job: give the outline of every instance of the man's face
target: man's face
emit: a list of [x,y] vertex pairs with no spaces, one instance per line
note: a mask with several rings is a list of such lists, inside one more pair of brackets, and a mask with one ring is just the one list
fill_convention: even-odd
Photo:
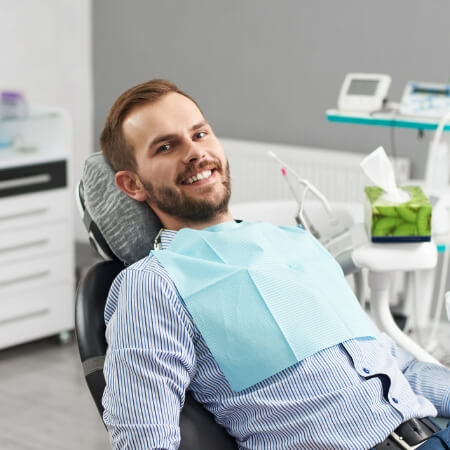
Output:
[[198,108],[191,100],[177,93],[169,93],[156,102],[137,107],[128,115],[123,124],[123,131],[128,141],[133,145],[137,168],[137,174],[147,194],[147,202],[159,216],[180,219],[188,224],[204,222],[227,210],[230,193],[230,181],[228,164],[221,144]]

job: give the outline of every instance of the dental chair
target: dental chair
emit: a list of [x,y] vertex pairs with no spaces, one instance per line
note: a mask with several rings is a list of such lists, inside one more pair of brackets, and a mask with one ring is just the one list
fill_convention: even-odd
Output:
[[[87,384],[101,417],[104,409],[101,402],[105,381],[103,373],[103,365],[107,346],[105,338],[104,309],[110,285],[116,276],[125,266],[120,260],[111,260],[98,262],[88,270],[80,282],[77,293],[75,312],[76,312],[75,327],[79,352]],[[191,394],[187,392],[183,409],[180,418],[181,439],[180,450],[209,450],[213,448],[219,450],[236,450],[237,446],[231,436],[215,422],[213,416],[194,400]]]
[[[110,285],[118,273],[127,266],[148,255],[153,246],[154,240],[161,227],[159,220],[147,205],[132,200],[115,186],[113,171],[101,153],[95,153],[86,160],[83,176],[77,188],[77,202],[92,245],[104,260],[95,264],[82,276],[77,290],[75,312],[75,329],[79,352],[87,384],[101,417],[103,417],[103,407],[101,401],[105,383],[103,367],[107,346],[105,338],[104,309]],[[229,450],[238,448],[235,441],[193,397],[188,390],[180,418],[181,441],[180,450]],[[356,267],[342,264],[346,275]]]

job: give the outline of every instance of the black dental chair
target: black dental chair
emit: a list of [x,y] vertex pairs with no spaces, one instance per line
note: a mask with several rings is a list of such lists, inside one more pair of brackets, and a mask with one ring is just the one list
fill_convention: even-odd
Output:
[[[103,365],[106,349],[104,315],[104,308],[110,285],[116,276],[125,266],[117,260],[99,262],[90,268],[80,281],[77,291],[75,313],[75,328],[79,351],[87,384],[101,417],[103,413],[101,400],[105,384],[103,373]],[[236,450],[237,446],[235,442],[227,432],[215,422],[213,416],[194,400],[191,394],[187,392],[184,406],[180,418],[181,439],[180,450]]]
[[[128,264],[146,255],[152,247],[155,232],[160,226],[156,218],[145,209],[139,210],[140,205],[123,197],[121,193],[114,185],[114,177],[111,169],[103,159],[102,155],[97,153],[88,158],[82,180],[77,187],[77,199],[81,215],[88,231],[91,243],[105,260],[95,264],[82,276],[77,289],[75,308],[75,329],[79,353],[88,387],[101,416],[103,415],[102,396],[105,386],[103,367],[107,346],[105,336],[104,309],[110,286],[117,274]],[[184,405],[180,416],[181,450],[237,450],[237,445],[232,437],[220,426],[215,421],[212,415],[193,399],[191,394],[187,391]],[[117,218],[111,217],[109,207],[116,205]],[[124,217],[128,219],[125,227],[120,229],[120,222]],[[133,230],[135,223],[140,223],[144,229]],[[106,220],[101,220],[106,214]],[[140,237],[135,240],[135,234]]]

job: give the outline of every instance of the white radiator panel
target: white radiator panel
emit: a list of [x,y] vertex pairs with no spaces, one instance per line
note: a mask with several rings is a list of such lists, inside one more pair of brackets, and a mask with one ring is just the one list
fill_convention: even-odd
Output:
[[[293,198],[286,183],[281,174],[281,166],[267,154],[270,150],[287,163],[300,177],[308,180],[313,184],[331,201],[356,202],[362,202],[364,198],[364,186],[372,184],[362,172],[359,163],[367,154],[284,145],[270,143],[221,138],[230,163],[232,187],[232,203],[262,200],[288,200]],[[408,182],[410,173],[410,161],[406,158],[398,158],[393,162],[399,186]]]

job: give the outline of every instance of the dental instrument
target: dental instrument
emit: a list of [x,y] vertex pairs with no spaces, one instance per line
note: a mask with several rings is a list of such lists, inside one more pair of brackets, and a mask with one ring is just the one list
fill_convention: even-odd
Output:
[[[328,215],[332,224],[335,225],[339,222],[325,196],[313,185],[307,180],[299,177],[295,171],[291,168],[273,152],[269,151],[267,154],[278,162],[282,167],[281,172],[287,184],[299,207],[296,217],[296,221],[302,225],[303,227],[317,238],[320,239],[317,231],[313,232],[314,228],[307,218],[304,206],[307,192],[310,190],[322,204]],[[293,175],[299,184],[303,186],[302,198],[300,200],[296,192],[289,179],[287,172]]]
[[294,188],[287,174],[286,169],[282,166],[281,171],[283,177],[287,183],[290,190],[296,201],[298,205],[298,209],[295,218],[297,225],[301,225],[315,237],[320,240],[320,234],[312,224],[305,211],[303,207],[305,198],[305,194],[308,189],[304,189],[302,198],[300,199],[298,198],[297,193]]

